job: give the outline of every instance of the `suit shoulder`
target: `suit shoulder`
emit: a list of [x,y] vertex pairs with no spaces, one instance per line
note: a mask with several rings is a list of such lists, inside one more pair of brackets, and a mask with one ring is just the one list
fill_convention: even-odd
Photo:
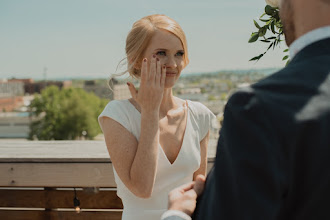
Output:
[[246,87],[240,89],[234,93],[232,94],[227,103],[227,105],[232,106],[243,106],[251,102],[252,100],[257,99],[256,93],[254,89],[251,87]]

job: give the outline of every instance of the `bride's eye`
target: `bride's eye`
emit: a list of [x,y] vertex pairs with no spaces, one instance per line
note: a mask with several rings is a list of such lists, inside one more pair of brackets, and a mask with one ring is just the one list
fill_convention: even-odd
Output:
[[158,50],[157,55],[162,56],[166,56],[166,55],[165,51],[159,51]]
[[183,56],[184,54],[184,52],[180,51],[181,52],[177,52],[176,56]]

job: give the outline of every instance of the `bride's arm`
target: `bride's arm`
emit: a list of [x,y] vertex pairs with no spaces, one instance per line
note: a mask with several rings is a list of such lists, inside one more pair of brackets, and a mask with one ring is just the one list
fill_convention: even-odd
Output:
[[132,193],[139,197],[145,198],[150,197],[154,184],[157,166],[158,146],[159,135],[158,126],[158,117],[156,114],[152,115],[142,112],[141,117],[141,134],[139,143],[136,139],[127,129],[113,119],[106,117],[101,118],[100,123],[103,130],[108,151],[110,155],[111,160],[116,171],[121,180]]
[[207,166],[207,150],[209,139],[209,131],[200,143],[200,147],[201,159],[200,168],[196,171],[194,172],[193,176],[193,180],[196,180],[197,175],[201,174],[205,176],[206,176]]
[[160,61],[154,56],[150,62],[150,71],[148,71],[147,64],[147,59],[143,59],[141,71],[141,81],[139,93],[135,88],[131,83],[129,89],[133,99],[138,103],[141,109],[141,133],[138,141],[128,130],[115,121],[109,118],[105,118],[100,122],[105,136],[106,144],[116,172],[128,189],[138,197],[147,198],[151,196],[155,180],[157,165],[159,138],[159,108],[163,96],[166,73],[166,68],[161,66]]

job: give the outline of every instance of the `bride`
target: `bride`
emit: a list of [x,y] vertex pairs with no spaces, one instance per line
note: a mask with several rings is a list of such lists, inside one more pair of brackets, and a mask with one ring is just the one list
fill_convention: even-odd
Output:
[[107,148],[113,164],[118,196],[122,199],[124,207],[122,220],[148,220],[158,219],[167,208],[168,193],[174,188],[191,181],[199,174],[206,175],[207,157],[207,149],[210,123],[214,116],[210,110],[200,103],[181,99],[173,95],[172,88],[178,80],[182,71],[188,64],[187,44],[185,34],[177,22],[164,15],[155,14],[143,18],[135,22],[127,37],[126,44],[126,52],[128,64],[127,72],[134,77],[140,79],[140,87],[138,92],[132,83],[127,84],[133,98],[126,100],[114,100],[109,102],[99,117],[99,123],[103,131]]

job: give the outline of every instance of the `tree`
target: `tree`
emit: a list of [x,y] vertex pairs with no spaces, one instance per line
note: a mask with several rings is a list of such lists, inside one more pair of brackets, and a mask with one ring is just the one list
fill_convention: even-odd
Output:
[[94,94],[85,92],[83,89],[77,88],[62,89],[62,90],[55,86],[50,86],[42,91],[41,95],[37,95],[30,105],[31,115],[39,119],[31,123],[30,128],[30,133],[29,138],[33,140],[35,136],[38,140],[72,140],[83,136],[88,139],[93,139],[98,134],[102,132],[98,124],[97,118],[109,100],[99,98]]

